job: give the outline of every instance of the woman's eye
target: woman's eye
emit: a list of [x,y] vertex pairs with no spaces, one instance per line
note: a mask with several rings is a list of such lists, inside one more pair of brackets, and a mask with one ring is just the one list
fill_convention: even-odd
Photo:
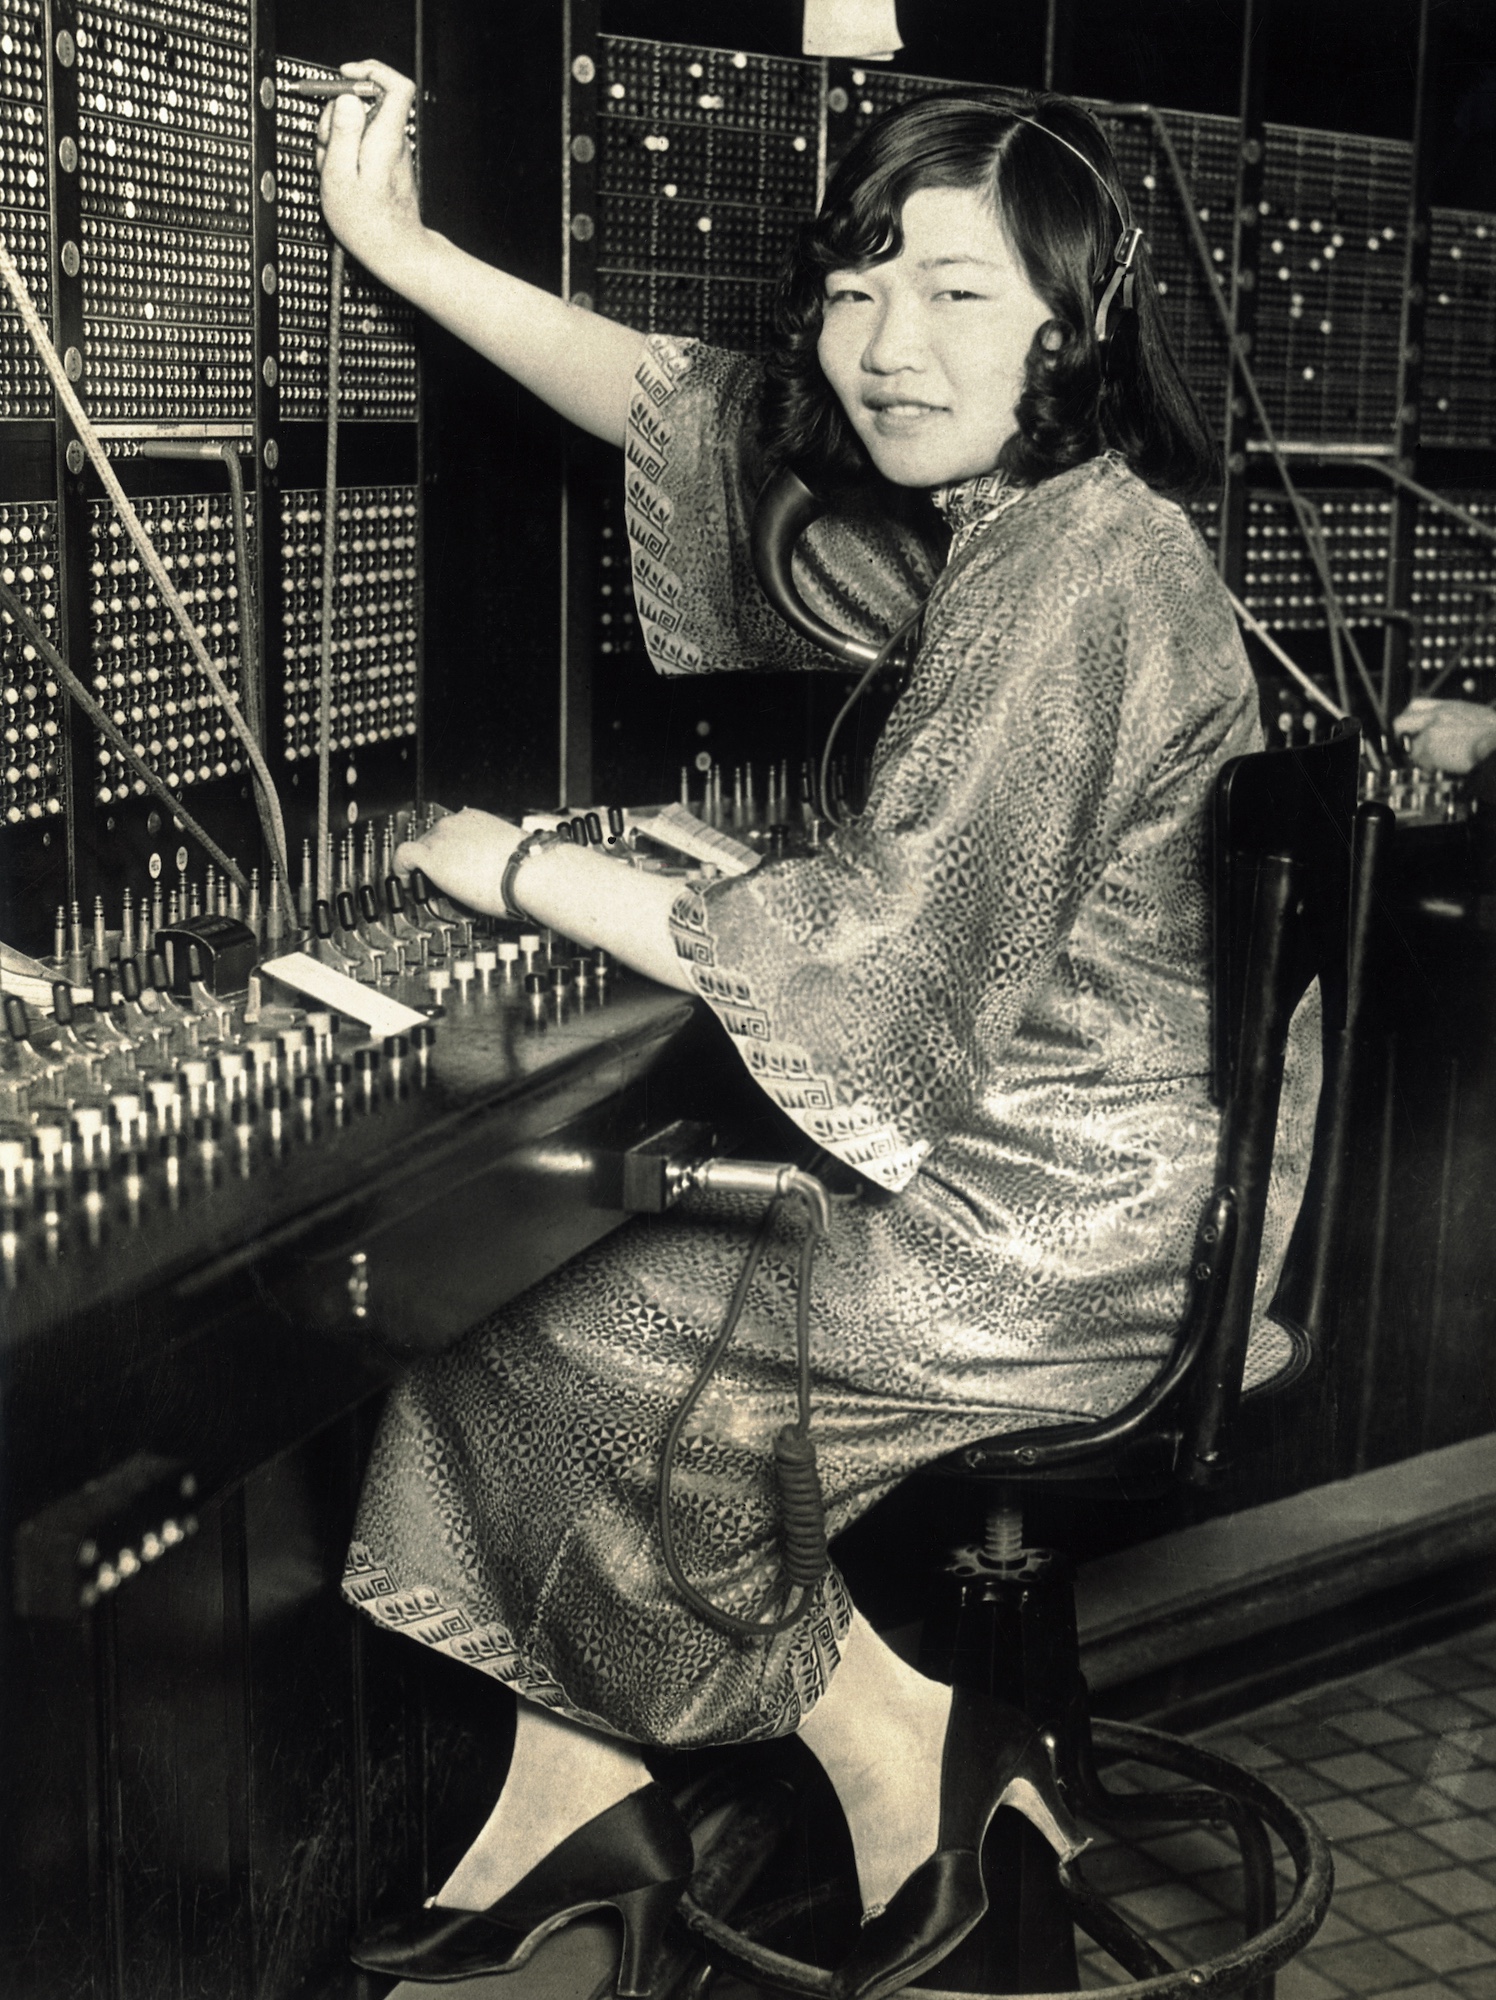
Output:
[[967,300],[976,299],[982,296],[972,291],[955,288],[948,288],[934,295],[938,298],[954,300]]
[[839,287],[828,290],[825,303],[829,305],[867,300],[870,295],[866,292],[853,287]]

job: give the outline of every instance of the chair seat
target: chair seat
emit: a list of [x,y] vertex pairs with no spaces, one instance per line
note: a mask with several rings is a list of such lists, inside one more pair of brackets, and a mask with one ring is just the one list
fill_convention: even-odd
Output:
[[[1178,1427],[1162,1428],[1100,1445],[1095,1455],[1056,1466],[1027,1466],[1022,1462],[1030,1439],[1053,1439],[1060,1427],[996,1437],[964,1446],[921,1468],[918,1476],[1000,1487],[1061,1487],[1071,1498],[1152,1498],[1176,1491],[1184,1439]],[[1081,1440],[1085,1428],[1066,1425],[1062,1434]]]

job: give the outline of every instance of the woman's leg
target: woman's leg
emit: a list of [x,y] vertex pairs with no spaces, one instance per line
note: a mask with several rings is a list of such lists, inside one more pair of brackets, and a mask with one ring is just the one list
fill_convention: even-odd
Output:
[[564,1839],[588,1821],[651,1782],[649,1774],[633,1745],[571,1722],[521,1697],[518,1701],[514,1753],[498,1803],[473,1844],[434,1899],[440,1906],[469,1910],[483,1910],[503,1896]]
[[924,1677],[899,1659],[858,1613],[842,1646],[840,1662],[826,1690],[797,1732],[823,1766],[837,1794],[850,1829],[864,1908],[871,1912],[885,1904],[908,1875],[935,1851],[939,1833],[942,1757],[952,1697],[951,1687]]

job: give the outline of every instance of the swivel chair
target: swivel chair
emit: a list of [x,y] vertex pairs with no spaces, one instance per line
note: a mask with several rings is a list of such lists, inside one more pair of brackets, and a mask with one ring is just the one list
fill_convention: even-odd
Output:
[[[979,1540],[951,1551],[926,1622],[921,1667],[940,1678],[997,1695],[1027,1710],[1044,1735],[1069,1804],[1082,1821],[1120,1829],[1203,1822],[1232,1829],[1244,1873],[1244,1941],[1198,1966],[1175,1968],[1085,1881],[1084,1856],[1065,1867],[1015,1813],[1000,1813],[985,1852],[992,1906],[979,1931],[926,1978],[940,1988],[1027,1994],[1078,1991],[1074,1931],[1078,1926],[1133,1977],[1113,1992],[1171,2000],[1206,1992],[1272,2000],[1275,1973],[1314,1935],[1328,1907],[1333,1879],[1328,1848],[1312,1821],[1250,1772],[1177,1738],[1132,1725],[1092,1720],[1080,1666],[1071,1575],[1065,1556],[1025,1544],[1024,1502],[1045,1488],[1109,1508],[1219,1481],[1243,1387],[1289,1022],[1316,976],[1324,1005],[1324,1072],[1310,1177],[1274,1310],[1300,1338],[1295,1381],[1323,1363],[1343,1217],[1351,1106],[1363,1037],[1372,905],[1393,816],[1384,806],[1355,804],[1360,741],[1354,727],[1322,744],[1235,759],[1221,774],[1214,807],[1212,1095],[1223,1111],[1218,1176],[1196,1234],[1185,1314],[1169,1361],[1150,1387],[1111,1418],[1008,1434],[965,1447],[915,1476],[959,1482],[982,1522]],[[829,1991],[829,1974],[772,1948],[777,1926],[798,1914],[791,1900],[727,1926],[688,1895],[681,1915],[711,1965],[777,1990],[816,1997]],[[1188,1787],[1112,1794],[1098,1777],[1096,1750],[1186,1778]],[[1297,1879],[1286,1909],[1279,1915],[1269,1830],[1283,1841]]]

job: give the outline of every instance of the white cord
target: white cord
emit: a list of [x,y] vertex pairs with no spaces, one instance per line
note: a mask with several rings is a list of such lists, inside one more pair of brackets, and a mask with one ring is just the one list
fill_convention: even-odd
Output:
[[1267,648],[1310,698],[1335,719],[1347,720],[1347,712],[1328,697],[1304,670],[1297,665],[1267,629],[1228,587],[1227,595],[1238,618]]
[[212,659],[154,546],[124,492],[46,330],[5,239],[0,234],[0,272],[61,401],[156,587],[176,618],[189,647],[242,744],[261,783],[269,812],[272,851],[284,885],[289,883],[284,823],[275,783],[261,749],[230,690]]
[[333,630],[335,607],[338,508],[337,465],[339,427],[340,363],[345,254],[341,242],[332,241],[329,262],[329,322],[327,420],[324,487],[318,698],[318,774],[316,892],[318,899],[330,903],[332,897],[330,817],[330,780]]

